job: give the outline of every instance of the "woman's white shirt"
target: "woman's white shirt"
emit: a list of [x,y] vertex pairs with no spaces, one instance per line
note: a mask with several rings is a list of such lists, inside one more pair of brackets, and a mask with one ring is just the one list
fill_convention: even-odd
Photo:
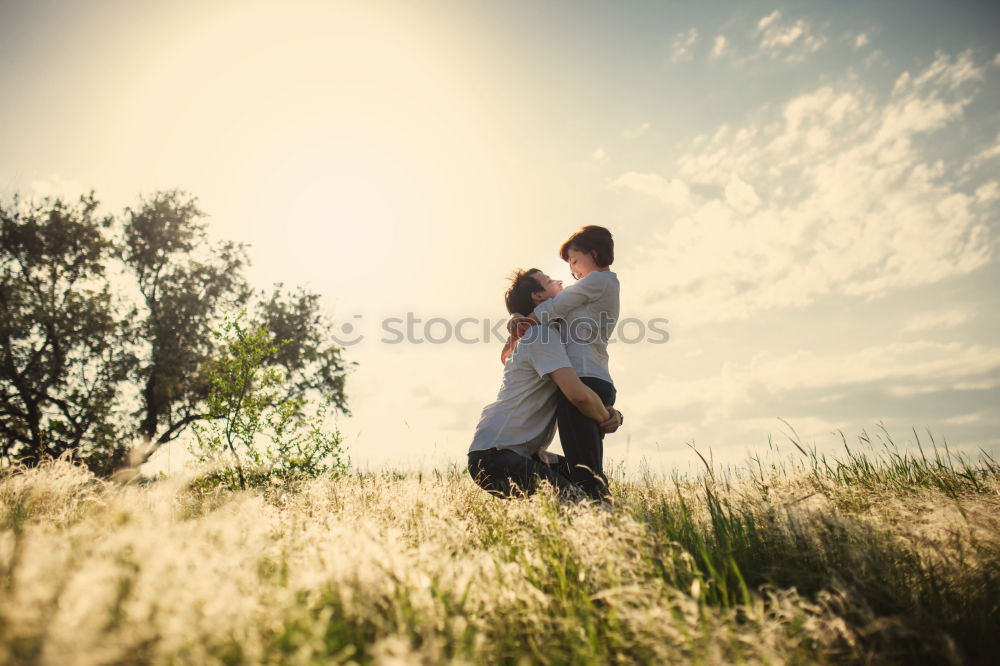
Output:
[[566,288],[556,296],[537,305],[534,311],[540,322],[545,325],[559,319],[563,321],[562,332],[567,354],[574,369],[580,377],[594,377],[613,383],[609,372],[607,346],[618,319],[620,307],[620,286],[616,273],[609,271],[595,271]]

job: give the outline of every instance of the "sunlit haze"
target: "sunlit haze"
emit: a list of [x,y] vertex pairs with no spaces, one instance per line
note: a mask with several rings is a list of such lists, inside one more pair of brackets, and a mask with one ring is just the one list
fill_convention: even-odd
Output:
[[[688,444],[722,462],[740,462],[751,451],[788,446],[789,424],[804,441],[828,450],[882,424],[904,447],[929,431],[955,451],[1000,453],[1000,267],[997,256],[1000,203],[1000,9],[981,3],[749,3],[441,2],[44,2],[0,2],[0,172],[3,194],[74,196],[90,189],[114,213],[157,190],[180,188],[198,197],[213,237],[249,243],[253,285],[302,285],[319,292],[353,369],[346,388],[352,415],[338,421],[355,465],[437,466],[462,463],[482,407],[497,397],[502,339],[484,339],[484,327],[505,319],[502,296],[512,269],[535,266],[568,285],[574,281],[557,252],[562,241],[583,224],[606,225],[615,235],[622,318],[635,319],[610,348],[611,368],[627,427],[605,440],[610,466],[693,469],[698,460]],[[405,331],[408,315],[418,339],[389,344],[386,328]],[[461,318],[472,318],[462,341],[446,334]],[[669,341],[640,328],[664,319]]]

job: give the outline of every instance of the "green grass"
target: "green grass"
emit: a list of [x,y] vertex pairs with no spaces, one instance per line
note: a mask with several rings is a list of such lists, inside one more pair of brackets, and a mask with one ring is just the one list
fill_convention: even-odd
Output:
[[988,455],[975,460],[953,456],[930,440],[911,453],[900,452],[884,430],[835,456],[823,456],[794,441],[797,457],[721,470],[707,465],[702,477],[614,479],[615,507],[563,505],[550,493],[519,501],[495,500],[475,486],[461,468],[427,474],[359,473],[311,482],[296,489],[238,492],[200,488],[177,479],[127,486],[108,485],[63,462],[0,477],[0,662],[26,664],[287,664],[368,663],[571,664],[646,663],[996,663],[1000,648],[1000,472]]

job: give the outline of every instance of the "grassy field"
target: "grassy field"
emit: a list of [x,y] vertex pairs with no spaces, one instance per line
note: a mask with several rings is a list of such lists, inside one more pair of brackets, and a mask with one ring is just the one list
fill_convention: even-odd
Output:
[[1000,468],[990,459],[958,461],[940,453],[908,455],[868,447],[863,454],[846,449],[836,460],[805,453],[775,464],[756,459],[742,469],[716,470],[700,478],[616,479],[614,508],[566,505],[545,494],[518,501],[495,500],[475,486],[462,469],[430,474],[365,473],[314,481],[292,490],[204,491],[179,478],[120,486],[97,480],[77,467],[59,462],[0,477],[0,662],[10,664],[307,664],[352,663],[405,664],[824,663],[997,663],[1000,658]]

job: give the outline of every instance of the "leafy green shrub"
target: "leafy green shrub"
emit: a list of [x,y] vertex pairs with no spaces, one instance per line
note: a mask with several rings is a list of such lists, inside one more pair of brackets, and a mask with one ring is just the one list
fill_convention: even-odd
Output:
[[243,313],[226,319],[220,330],[215,332],[226,352],[207,371],[211,389],[208,402],[209,418],[206,423],[195,425],[196,446],[192,451],[199,461],[216,464],[218,469],[201,479],[200,485],[246,489],[250,486],[283,485],[329,473],[340,473],[347,469],[349,462],[345,454],[340,433],[327,422],[327,405],[322,405],[308,413],[306,399],[284,399],[281,389],[286,377],[277,368],[265,366],[286,342],[274,342],[264,326],[250,328],[243,325]]

